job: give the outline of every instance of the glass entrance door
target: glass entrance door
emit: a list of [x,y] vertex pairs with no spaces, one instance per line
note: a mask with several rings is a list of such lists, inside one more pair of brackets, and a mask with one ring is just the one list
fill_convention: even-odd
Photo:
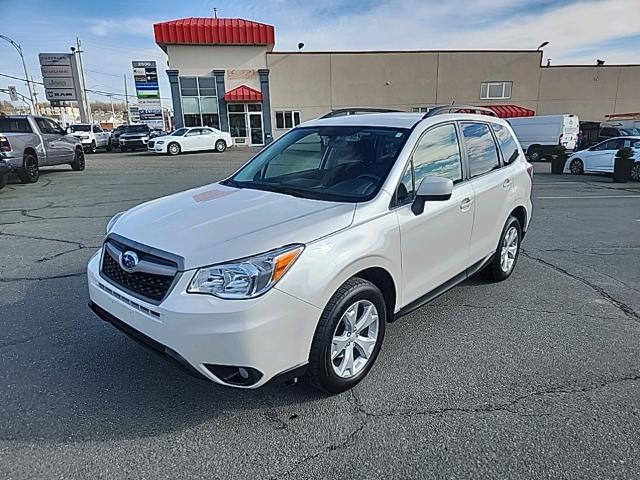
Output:
[[249,112],[250,140],[251,145],[263,145],[264,143],[263,131],[262,112]]

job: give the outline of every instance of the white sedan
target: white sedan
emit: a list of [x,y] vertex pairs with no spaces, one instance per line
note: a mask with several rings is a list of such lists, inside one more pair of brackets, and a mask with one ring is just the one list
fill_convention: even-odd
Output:
[[148,145],[148,150],[160,154],[178,155],[182,152],[195,151],[202,151],[213,150],[217,152],[224,152],[226,148],[232,145],[232,140],[230,134],[211,127],[188,127],[186,128],[180,128],[168,135],[149,140]]
[[633,166],[631,176],[632,180],[640,181],[640,137],[634,136],[626,136],[608,139],[590,147],[590,148],[573,153],[566,161],[564,169],[564,173],[580,174],[588,172],[613,173],[616,153],[620,148],[627,147],[633,148],[636,152],[635,157],[636,161]]

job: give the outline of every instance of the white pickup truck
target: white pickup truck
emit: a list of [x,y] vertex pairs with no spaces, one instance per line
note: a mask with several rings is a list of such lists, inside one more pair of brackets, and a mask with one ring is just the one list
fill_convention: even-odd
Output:
[[92,153],[96,152],[98,148],[103,148],[107,151],[111,151],[110,133],[102,129],[100,125],[86,123],[88,124],[73,124],[68,127],[68,132],[73,136],[80,140],[85,151]]
[[40,167],[45,166],[64,164],[70,164],[74,171],[84,170],[85,166],[84,150],[79,140],[65,131],[57,122],[45,117],[26,115],[6,115],[0,114],[0,159],[10,167],[11,171],[15,172],[23,183],[33,183],[38,182]]

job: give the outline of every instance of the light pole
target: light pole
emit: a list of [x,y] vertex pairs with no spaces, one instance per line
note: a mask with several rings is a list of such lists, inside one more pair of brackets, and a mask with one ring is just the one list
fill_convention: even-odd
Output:
[[26,81],[30,96],[31,104],[31,114],[37,114],[37,104],[35,98],[33,87],[30,81],[30,77],[28,73],[26,64],[22,50],[20,45],[15,42],[10,38],[4,35],[0,35],[0,39],[1,38],[9,43],[16,49],[19,54],[21,58],[25,76]]

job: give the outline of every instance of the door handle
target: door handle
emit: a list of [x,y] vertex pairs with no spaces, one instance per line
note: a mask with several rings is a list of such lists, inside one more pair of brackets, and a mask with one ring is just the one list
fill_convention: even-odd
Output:
[[508,178],[504,180],[503,185],[502,183],[503,188],[507,189],[510,188],[511,184],[512,184],[512,180],[509,178]]
[[467,197],[468,198],[463,199],[461,203],[460,202],[460,207],[459,207],[461,211],[468,211],[470,208],[473,202],[473,200]]

